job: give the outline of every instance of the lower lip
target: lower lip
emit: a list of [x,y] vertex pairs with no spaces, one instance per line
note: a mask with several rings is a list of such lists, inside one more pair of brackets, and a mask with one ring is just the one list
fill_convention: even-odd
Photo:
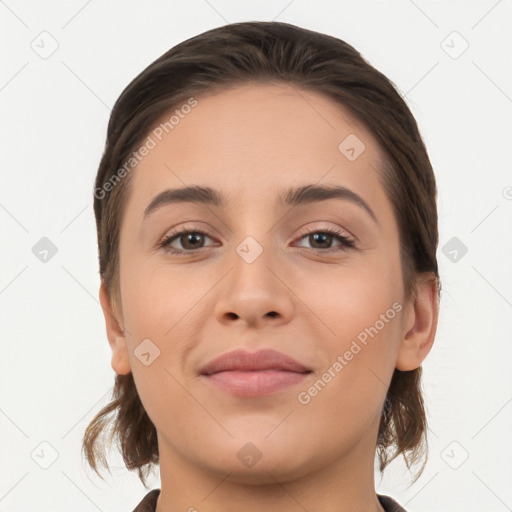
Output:
[[204,375],[213,385],[233,395],[250,397],[268,395],[302,382],[310,373],[301,373],[289,371],[271,370],[247,371],[234,371],[224,371],[208,375]]

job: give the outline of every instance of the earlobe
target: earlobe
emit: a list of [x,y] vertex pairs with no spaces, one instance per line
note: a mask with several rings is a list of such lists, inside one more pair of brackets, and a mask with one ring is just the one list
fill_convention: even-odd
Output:
[[124,330],[118,320],[113,309],[107,288],[103,280],[100,283],[99,296],[100,302],[105,319],[107,336],[112,352],[112,357],[111,364],[113,369],[117,374],[122,375],[131,373],[131,367],[128,355],[128,349]]
[[121,375],[125,375],[131,373],[131,367],[128,355],[128,348],[126,344],[126,340],[124,336],[116,338],[115,345],[112,349],[112,355],[111,364],[112,368],[117,374]]
[[395,366],[398,370],[405,371],[414,370],[420,366],[432,348],[437,328],[439,310],[438,287],[438,282],[435,276],[431,272],[425,277],[421,278],[417,283],[417,292],[413,302],[409,305],[406,318],[404,324],[404,331],[399,349]]

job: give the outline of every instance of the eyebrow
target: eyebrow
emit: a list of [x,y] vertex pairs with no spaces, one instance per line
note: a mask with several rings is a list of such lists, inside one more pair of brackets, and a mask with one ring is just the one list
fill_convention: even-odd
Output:
[[[308,185],[299,187],[287,189],[281,192],[278,198],[278,204],[281,206],[294,206],[319,202],[331,199],[336,199],[349,201],[364,209],[377,224],[378,222],[376,216],[368,204],[363,198],[353,191],[343,186],[331,185]],[[210,205],[222,208],[226,206],[228,202],[225,196],[218,191],[209,187],[195,185],[174,189],[167,189],[155,196],[146,208],[144,212],[144,220],[155,211],[162,207],[170,204],[185,203],[192,203]]]

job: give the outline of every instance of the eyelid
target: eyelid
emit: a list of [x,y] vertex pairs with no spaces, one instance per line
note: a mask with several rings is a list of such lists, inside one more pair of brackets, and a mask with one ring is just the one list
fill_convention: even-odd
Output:
[[212,237],[209,233],[213,231],[216,232],[210,226],[206,227],[201,227],[202,222],[190,221],[185,221],[185,224],[178,224],[166,230],[163,236],[159,240],[157,246],[162,241],[172,236],[186,232],[196,232],[203,233],[207,236]]
[[[352,233],[345,229],[337,225],[330,226],[324,225],[300,228],[299,231],[299,237],[309,234],[320,232],[330,232],[335,231],[339,235],[341,235],[348,239],[352,240],[354,242],[358,240]],[[317,222],[322,222],[321,220]]]
[[[178,224],[179,228],[173,227],[167,230],[160,240],[167,238],[172,235],[180,233],[184,231],[190,231],[201,232],[209,236],[210,236],[207,231],[212,229],[211,227],[205,228],[198,227],[202,222],[194,223],[197,221],[187,221],[183,226]],[[309,234],[313,232],[321,232],[326,230],[335,229],[348,237],[346,238],[352,238],[355,242],[359,239],[346,229],[336,225],[329,227],[324,225],[307,228],[303,226],[299,228],[299,235]],[[317,221],[317,224],[323,222],[327,222],[325,221]],[[214,235],[218,237],[220,235]],[[308,226],[310,223],[305,225]]]
[[[324,225],[317,226],[301,227],[298,234],[293,240],[294,243],[309,235],[316,233],[325,233],[330,235],[339,240],[340,244],[331,248],[323,249],[310,248],[299,246],[301,248],[317,254],[323,254],[327,255],[337,252],[342,252],[357,248],[356,243],[358,239],[345,229],[337,225],[331,226]],[[176,249],[170,248],[170,244],[184,234],[191,233],[198,233],[208,238],[213,239],[208,232],[211,228],[203,229],[194,224],[195,221],[190,221],[183,225],[173,228],[162,237],[157,244],[156,249],[162,249],[166,252],[176,255],[181,254],[187,254],[192,255],[197,254],[208,246],[188,250],[184,249]],[[318,224],[326,221],[317,221]],[[217,243],[212,246],[218,246]]]

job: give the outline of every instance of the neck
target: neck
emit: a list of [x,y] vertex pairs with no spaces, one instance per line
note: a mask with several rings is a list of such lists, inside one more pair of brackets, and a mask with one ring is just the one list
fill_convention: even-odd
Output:
[[233,472],[227,471],[223,475],[209,468],[199,466],[181,457],[179,453],[159,437],[161,492],[157,503],[156,512],[173,512],[177,511],[200,512],[212,512],[221,510],[225,512],[259,512],[263,510],[270,512],[281,512],[285,510],[315,510],[325,512],[351,512],[358,510],[369,512],[384,512],[375,492],[373,463],[374,459],[374,447],[369,451],[367,444],[360,443],[340,460],[335,461],[314,472],[301,475],[294,475],[274,469],[268,471],[262,470],[258,478],[249,482]]

